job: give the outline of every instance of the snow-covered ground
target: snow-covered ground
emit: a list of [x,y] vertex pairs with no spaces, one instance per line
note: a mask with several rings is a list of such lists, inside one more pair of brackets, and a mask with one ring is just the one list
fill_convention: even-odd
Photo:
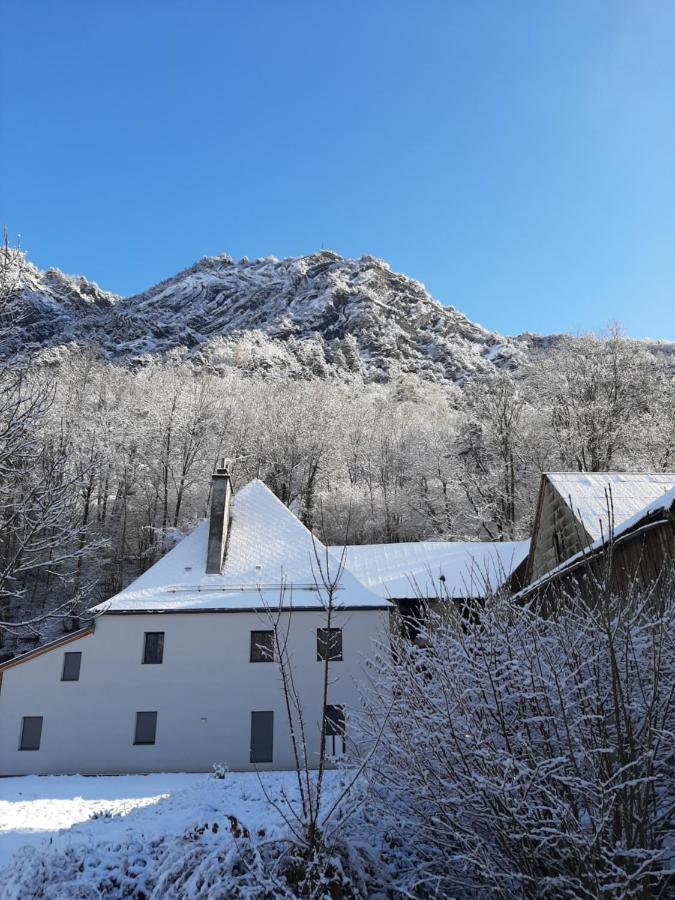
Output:
[[[230,815],[255,834],[264,828],[267,838],[281,833],[285,828],[282,818],[267,802],[265,792],[278,801],[282,791],[292,798],[296,795],[295,774],[291,772],[270,772],[259,775],[255,773],[229,773],[221,780],[205,774],[166,774],[86,777],[82,776],[32,776],[0,779],[0,885],[3,880],[3,869],[16,850],[27,845],[63,852],[70,847],[141,839],[150,840],[164,836],[182,834],[192,827],[217,822],[227,828]],[[327,775],[326,799],[334,796],[344,774],[330,771]]]
[[[28,844],[38,845],[44,841],[52,843],[57,838],[66,842],[70,835],[79,839],[97,830],[105,819],[91,819],[92,815],[108,812],[122,814],[125,818],[116,820],[113,828],[127,828],[136,823],[145,830],[157,822],[157,805],[185,789],[204,785],[207,775],[161,774],[148,776],[138,775],[114,777],[52,776],[47,777],[33,776],[0,779],[0,867],[7,862],[15,849]],[[156,807],[146,811],[140,823],[137,812],[147,807]],[[136,815],[127,820],[128,814],[134,811]]]

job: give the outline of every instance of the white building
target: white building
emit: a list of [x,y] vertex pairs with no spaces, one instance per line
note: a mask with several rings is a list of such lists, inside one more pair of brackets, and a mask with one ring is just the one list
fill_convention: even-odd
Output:
[[[350,714],[359,707],[365,664],[378,641],[387,640],[390,603],[367,589],[345,570],[334,599],[330,636],[326,632],[326,590],[321,590],[317,559],[331,562],[331,577],[338,565],[290,511],[257,479],[238,492],[230,507],[230,477],[220,470],[214,477],[212,515],[130,586],[99,608],[92,626],[1,665],[0,673],[0,775],[59,773],[113,773],[208,770],[217,762],[238,770],[294,767],[280,667],[267,657],[276,616],[283,632],[288,623],[288,652],[302,705],[310,759],[318,753],[322,708],[323,656],[331,655],[327,719],[329,732],[339,732],[344,718],[348,738]],[[341,734],[328,734],[329,748],[341,751]]]
[[286,701],[278,661],[270,652],[275,626],[287,639],[287,650],[301,707],[310,763],[317,758],[320,745],[324,659],[329,654],[330,685],[325,712],[328,750],[340,753],[355,734],[349,723],[361,709],[364,690],[372,689],[365,670],[377,647],[388,646],[393,600],[413,622],[420,596],[450,602],[478,599],[497,586],[524,557],[528,543],[494,544],[428,542],[348,548],[327,631],[327,596],[319,569],[337,575],[342,548],[324,548],[259,479],[247,484],[232,500],[229,474],[220,469],[213,477],[211,515],[164,557],[111,600],[96,608],[92,625],[0,665],[0,774],[120,773],[170,771],[207,771],[217,762],[236,770],[294,767]]

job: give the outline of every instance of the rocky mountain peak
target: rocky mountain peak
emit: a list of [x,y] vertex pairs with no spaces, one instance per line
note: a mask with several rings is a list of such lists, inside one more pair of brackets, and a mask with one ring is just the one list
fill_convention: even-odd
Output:
[[235,262],[228,254],[205,258],[141,293],[124,298],[102,291],[95,283],[51,269],[41,272],[26,260],[13,296],[25,311],[20,327],[23,346],[36,351],[63,345],[98,346],[107,357],[123,363],[176,351],[211,367],[238,365],[296,376],[354,376],[383,381],[402,374],[414,374],[433,381],[463,382],[474,374],[500,368],[515,369],[522,360],[518,345],[471,322],[466,316],[432,298],[421,283],[391,270],[386,262],[369,256],[351,260],[324,249],[305,256],[280,259],[270,257]]

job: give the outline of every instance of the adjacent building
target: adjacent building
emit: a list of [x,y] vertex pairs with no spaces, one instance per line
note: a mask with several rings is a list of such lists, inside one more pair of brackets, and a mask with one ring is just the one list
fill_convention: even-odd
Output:
[[[381,598],[390,600],[398,614],[394,619],[401,624],[404,635],[414,639],[429,609],[439,612],[453,610],[465,615],[478,610],[487,596],[497,591],[509,578],[511,574],[527,557],[530,541],[506,542],[455,542],[425,541],[363,545],[351,545],[345,548],[345,563],[350,572],[366,587]],[[337,556],[343,548],[336,547],[332,550]]]
[[[654,485],[658,485],[659,495],[631,515],[624,516],[633,503],[625,497],[617,503],[608,502],[614,513],[600,520],[596,530],[601,536],[585,544],[568,558],[529,581],[516,595],[521,602],[534,602],[544,612],[563,597],[580,597],[593,604],[606,596],[628,597],[636,591],[644,598],[649,594],[656,600],[661,590],[673,591],[675,572],[675,477],[643,475],[643,490],[655,493]],[[634,474],[628,481],[634,491],[639,479]],[[604,475],[608,479],[616,479],[616,475]]]
[[634,472],[630,473],[561,472],[542,474],[531,543],[524,580],[526,584],[538,579],[595,542],[604,539],[619,525],[654,501],[675,486],[675,474]]

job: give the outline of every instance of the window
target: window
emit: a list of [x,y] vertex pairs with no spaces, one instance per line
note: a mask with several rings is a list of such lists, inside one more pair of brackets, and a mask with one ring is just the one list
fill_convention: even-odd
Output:
[[154,711],[150,712],[136,712],[136,721],[134,743],[136,745],[154,745],[156,741],[157,712]]
[[333,661],[341,661],[343,657],[342,654],[342,628],[319,628],[317,631],[317,661],[324,661],[327,659]]
[[270,630],[268,631],[251,631],[250,662],[274,662],[274,632]]
[[146,632],[145,636],[143,662],[145,664],[161,664],[163,660],[164,632]]
[[42,716],[30,716],[22,718],[22,726],[19,750],[24,750],[37,751],[40,747],[43,718]]
[[64,660],[61,681],[79,681],[81,662],[81,652],[66,652],[64,655]]
[[273,725],[274,715],[273,711],[255,711],[251,713],[251,728],[250,759],[251,763],[269,763],[273,762]]
[[346,749],[345,713],[344,706],[338,705],[326,705],[324,715],[325,741],[326,751],[329,756],[334,756],[344,754]]

